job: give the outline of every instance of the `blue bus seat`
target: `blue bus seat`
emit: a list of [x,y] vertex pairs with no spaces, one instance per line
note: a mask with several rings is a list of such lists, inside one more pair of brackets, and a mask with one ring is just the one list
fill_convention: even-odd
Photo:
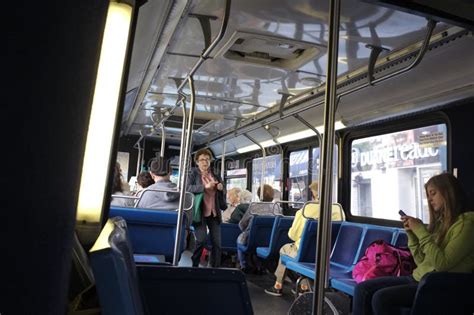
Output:
[[416,315],[427,314],[474,314],[474,300],[471,293],[474,292],[474,273],[437,272],[432,272],[427,274],[420,280],[415,297],[413,305],[410,310],[405,311],[408,314]]
[[336,266],[335,267],[331,266],[329,278],[331,287],[352,296],[354,293],[355,286],[358,285],[352,277],[352,271],[355,265],[365,253],[366,248],[373,242],[377,240],[383,240],[389,243],[393,244],[399,230],[395,228],[379,226],[367,224],[361,224],[364,230],[357,252],[355,259],[349,268],[342,269]]
[[252,308],[245,277],[241,271],[233,269],[227,269],[178,267],[167,265],[140,265],[136,266],[133,260],[132,248],[127,231],[126,221],[118,216],[108,220],[95,244],[90,251],[91,263],[95,278],[102,314],[108,315],[163,314],[189,313],[198,314],[221,314],[224,308],[228,314],[253,314]]
[[332,269],[343,272],[348,270],[354,263],[359,252],[360,244],[363,238],[364,230],[364,225],[356,223],[344,221],[342,222],[333,248],[331,253],[330,260],[330,264]]
[[222,223],[221,225],[220,223],[221,235],[221,247],[222,251],[229,252],[234,252],[234,254],[237,250],[237,239],[241,231],[238,224],[230,223]]
[[270,242],[268,247],[258,247],[256,250],[257,256],[263,259],[271,259],[279,256],[279,251],[282,246],[293,241],[288,237],[288,232],[293,222],[294,217],[289,217],[277,216],[274,222],[271,234]]
[[[285,255],[281,255],[281,259],[282,263],[286,265],[289,261],[297,262],[314,263],[315,259],[317,231],[318,220],[307,220],[301,238],[297,256],[295,258]],[[331,249],[334,245],[341,226],[341,221],[337,221],[332,223],[331,228]],[[307,223],[312,222],[314,223]]]
[[408,239],[406,231],[403,229],[398,229],[398,232],[396,236],[395,240],[393,244],[398,247],[408,247]]
[[266,247],[269,243],[274,221],[276,216],[265,216],[255,215],[252,220],[252,221],[248,237],[248,241],[246,245],[240,244],[236,241],[237,247],[240,250],[244,253],[254,253],[257,247]]
[[305,223],[299,245],[297,254],[294,258],[287,255],[281,255],[280,257],[282,264],[286,265],[289,261],[304,262],[315,262],[316,245],[316,241],[318,221],[316,220],[307,220]]
[[[167,262],[171,262],[173,258],[178,212],[174,210],[166,210],[148,209],[132,208],[110,207],[109,218],[119,216],[125,219],[127,223],[130,240],[135,254],[144,255],[164,256]],[[180,249],[180,255],[184,250],[185,236],[186,216],[183,216],[183,220]]]

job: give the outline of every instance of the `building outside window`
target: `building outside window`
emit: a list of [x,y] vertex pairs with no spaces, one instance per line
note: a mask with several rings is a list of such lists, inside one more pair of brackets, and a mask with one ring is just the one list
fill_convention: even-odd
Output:
[[447,131],[446,124],[438,124],[425,127],[358,139],[352,141],[351,174],[351,211],[353,215],[364,216],[386,219],[399,220],[398,210],[402,209],[409,215],[422,219],[426,224],[429,220],[428,205],[424,189],[424,185],[429,178],[447,170]]

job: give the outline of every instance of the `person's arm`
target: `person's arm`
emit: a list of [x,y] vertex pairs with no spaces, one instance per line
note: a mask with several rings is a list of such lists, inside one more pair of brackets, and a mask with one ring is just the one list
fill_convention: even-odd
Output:
[[408,247],[413,256],[414,260],[417,265],[421,264],[424,260],[425,258],[425,254],[423,253],[421,248],[419,244],[419,241],[416,235],[410,230],[406,230],[407,235],[408,239]]
[[187,186],[186,191],[196,194],[196,193],[200,193],[204,192],[204,186],[200,177],[200,173],[192,169],[188,176],[187,181]]
[[443,249],[438,246],[434,241],[432,234],[428,231],[424,225],[418,225],[412,229],[413,232],[419,240],[419,245],[424,254],[427,259],[429,258],[433,265],[436,271],[447,271],[458,265],[461,261],[474,252],[474,244],[473,240],[474,234],[474,221],[464,218],[466,219],[459,218],[448,231],[446,237],[448,241],[446,247]]

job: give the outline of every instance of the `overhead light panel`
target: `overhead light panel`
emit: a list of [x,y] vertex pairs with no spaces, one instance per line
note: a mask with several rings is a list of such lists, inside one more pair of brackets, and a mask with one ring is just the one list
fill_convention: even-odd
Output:
[[[291,142],[297,140],[304,139],[310,137],[315,136],[315,132],[310,129],[306,129],[301,131],[290,134],[276,138],[277,142],[271,140],[267,140],[260,143],[264,147],[268,147],[279,144]],[[259,150],[260,148],[258,145],[254,144],[252,145],[237,149],[237,153],[244,153],[252,151]],[[341,121],[335,121],[335,130],[339,130],[346,127]],[[315,128],[322,134],[324,130],[324,125],[319,126]]]
[[106,192],[111,151],[114,135],[115,125],[128,41],[133,7],[128,4],[111,1],[108,10],[102,44],[90,118],[85,149],[76,218],[79,220],[93,223],[100,222],[104,199]]

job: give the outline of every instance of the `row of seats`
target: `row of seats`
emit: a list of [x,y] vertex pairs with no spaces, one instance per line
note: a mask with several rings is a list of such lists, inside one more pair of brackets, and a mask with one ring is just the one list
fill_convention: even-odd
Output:
[[[178,212],[174,210],[164,210],[148,209],[119,207],[111,206],[108,218],[121,217],[126,220],[131,243],[134,249],[135,257],[135,261],[140,262],[172,262],[176,236],[176,231]],[[181,231],[181,240],[179,248],[179,254],[181,255],[185,248],[186,216],[183,216],[183,221]]]
[[[350,222],[332,222],[332,248],[330,257],[329,276],[330,284],[333,288],[353,296],[353,294],[356,283],[352,278],[352,270],[355,265],[364,254],[369,244],[376,240],[382,240],[400,247],[407,247],[407,236],[403,229]],[[292,270],[304,276],[314,280],[315,276],[315,257],[314,253],[317,221],[310,220],[306,222],[305,229],[310,233],[304,232],[302,237],[301,244],[308,243],[312,243],[308,248],[300,246],[297,257],[282,256],[282,262],[286,265],[287,269]]]
[[133,247],[130,241],[125,220],[118,216],[108,220],[95,244],[90,251],[90,259],[101,307],[101,313],[106,315],[163,314],[222,314],[223,310],[228,314],[253,314],[251,302],[244,274],[238,270],[221,268],[198,268],[171,266],[166,264],[156,265],[136,265],[133,258]]

